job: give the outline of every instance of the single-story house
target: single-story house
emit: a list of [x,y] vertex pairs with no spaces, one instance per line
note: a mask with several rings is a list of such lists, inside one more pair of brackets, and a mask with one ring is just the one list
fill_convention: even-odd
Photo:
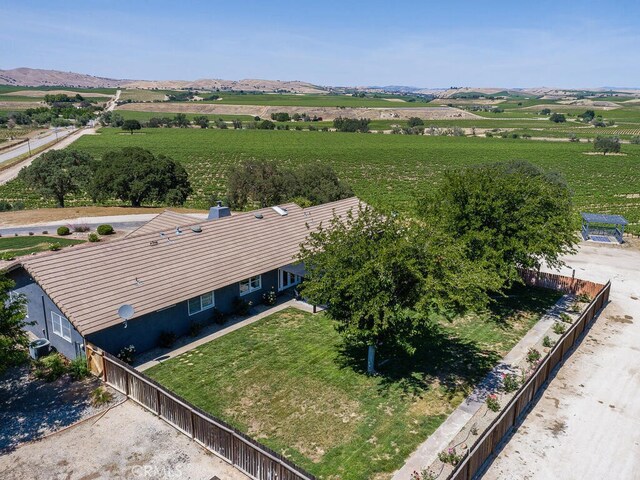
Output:
[[101,243],[81,245],[20,260],[8,268],[8,276],[16,282],[15,292],[26,295],[28,318],[34,324],[27,328],[38,337],[47,338],[53,347],[71,359],[83,352],[85,343],[89,342],[113,354],[130,345],[139,353],[157,346],[161,332],[171,332],[178,336],[187,334],[194,322],[205,324],[213,321],[214,312],[231,313],[238,299],[261,303],[263,294],[272,290],[281,293],[300,282],[303,271],[295,261],[300,246],[310,231],[337,215],[341,216],[358,208],[359,200],[355,197],[304,209],[293,203],[232,215],[228,208],[219,205],[211,209],[208,220],[197,222],[192,217],[166,211],[123,239]]

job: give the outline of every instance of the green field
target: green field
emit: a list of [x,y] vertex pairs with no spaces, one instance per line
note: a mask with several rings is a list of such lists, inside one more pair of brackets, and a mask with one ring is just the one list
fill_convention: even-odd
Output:
[[[172,118],[178,113],[156,112],[147,112],[139,111],[121,110],[119,109],[115,111],[126,119],[134,119],[143,122],[148,122],[152,117],[160,118],[165,117]],[[186,117],[191,121],[195,117],[204,115],[212,121],[222,118],[224,120],[229,122],[235,119],[243,121],[253,121],[255,117],[248,115],[238,115],[216,114],[208,114],[186,113]]]
[[414,355],[395,356],[379,351],[379,376],[369,376],[364,373],[366,363],[364,350],[345,346],[330,320],[323,314],[313,315],[292,309],[282,311],[149,369],[145,373],[191,402],[228,422],[291,459],[321,479],[338,478],[345,480],[370,479],[383,472],[391,472],[401,466],[408,455],[437,428],[478,382],[519,340],[560,296],[556,291],[519,288],[511,292],[506,302],[496,307],[492,314],[467,316],[453,321],[434,321],[428,331],[414,339],[417,349]]
[[78,240],[56,237],[34,235],[30,236],[6,237],[0,239],[0,258],[7,257],[16,257],[44,251],[49,249],[50,244],[57,243],[62,247],[84,243],[84,240]]
[[[276,160],[289,165],[312,161],[319,161],[332,165],[341,177],[351,185],[357,195],[374,206],[412,212],[416,196],[429,190],[438,182],[442,172],[448,168],[515,159],[529,160],[545,169],[562,173],[575,193],[575,203],[580,210],[624,214],[633,224],[631,230],[638,230],[640,222],[640,145],[622,145],[623,156],[588,155],[593,146],[586,143],[552,142],[518,139],[360,134],[330,132],[193,129],[143,129],[140,134],[130,135],[119,130],[106,128],[98,135],[85,135],[72,145],[99,158],[106,150],[128,146],[141,146],[157,154],[164,153],[183,163],[194,186],[194,193],[187,203],[188,207],[207,208],[209,196],[221,198],[225,195],[225,176],[230,166],[246,158]],[[19,180],[0,186],[0,197],[9,201],[22,200],[29,208],[55,205],[52,199],[43,200],[40,195],[27,189]],[[69,206],[91,204],[88,198],[68,197]]]
[[[429,104],[421,101],[409,102],[398,96],[387,96],[388,99],[367,97],[363,98],[348,95],[310,94],[301,95],[289,94],[245,94],[226,92],[215,92],[222,98],[218,100],[199,102],[196,103],[207,103],[241,105],[295,106],[308,107],[383,107],[391,108],[398,107],[421,107],[430,106]],[[401,101],[391,101],[395,99]]]

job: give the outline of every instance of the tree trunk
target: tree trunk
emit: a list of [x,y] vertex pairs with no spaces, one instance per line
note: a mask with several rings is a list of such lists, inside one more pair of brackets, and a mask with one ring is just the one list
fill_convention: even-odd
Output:
[[61,196],[57,196],[58,206],[60,208],[64,208],[64,197],[63,195]]
[[371,344],[368,347],[367,371],[368,374],[375,374],[375,355],[376,349],[375,345]]

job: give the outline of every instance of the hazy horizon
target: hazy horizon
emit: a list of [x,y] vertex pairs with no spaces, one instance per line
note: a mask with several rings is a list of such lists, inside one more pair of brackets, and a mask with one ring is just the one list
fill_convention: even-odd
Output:
[[533,88],[542,86],[572,89],[609,87],[638,88],[640,67],[634,60],[640,50],[640,4],[629,1],[608,2],[604,9],[601,2],[589,1],[554,2],[542,0],[530,5],[501,1],[485,2],[479,10],[476,2],[463,1],[446,3],[407,2],[399,6],[373,0],[361,7],[330,1],[316,7],[289,1],[265,3],[251,0],[240,5],[196,1],[177,5],[170,2],[82,2],[75,0],[59,4],[41,1],[3,2],[0,23],[0,40],[4,45],[2,69],[25,67],[77,72],[110,78],[144,80],[195,80],[200,78],[294,80],[329,86],[413,86],[422,88],[475,87]]

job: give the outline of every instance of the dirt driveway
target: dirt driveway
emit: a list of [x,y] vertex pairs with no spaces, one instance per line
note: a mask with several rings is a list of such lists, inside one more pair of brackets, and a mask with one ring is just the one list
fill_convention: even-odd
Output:
[[611,301],[579,347],[568,360],[554,380],[550,384],[540,400],[484,475],[484,480],[539,479],[640,479],[640,249],[628,245],[624,247],[592,244],[582,244],[578,254],[565,260],[570,268],[562,270],[570,275],[575,267],[577,277],[603,282],[612,279]]
[[247,480],[248,478],[158,418],[129,400],[113,408],[101,417],[94,418],[36,442],[25,444],[9,454],[0,457],[0,478],[15,480],[54,479],[66,480],[157,479],[187,479],[210,480],[217,477],[221,480]]

